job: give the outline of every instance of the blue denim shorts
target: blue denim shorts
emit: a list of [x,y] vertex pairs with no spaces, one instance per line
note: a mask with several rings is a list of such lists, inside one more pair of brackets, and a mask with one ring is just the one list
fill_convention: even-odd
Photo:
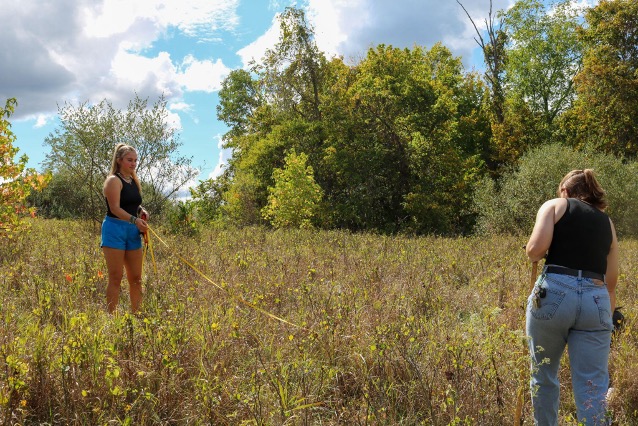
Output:
[[141,235],[137,227],[132,223],[115,218],[106,216],[102,224],[101,237],[101,247],[107,247],[122,250],[139,250],[142,246],[142,240]]

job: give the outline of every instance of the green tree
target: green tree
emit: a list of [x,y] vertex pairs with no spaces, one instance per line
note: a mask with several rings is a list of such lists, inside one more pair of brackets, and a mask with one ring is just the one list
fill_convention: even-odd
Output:
[[[419,232],[462,232],[458,220],[466,193],[475,171],[465,162],[471,157],[480,169],[489,154],[489,117],[484,107],[485,87],[474,74],[463,75],[460,59],[453,57],[448,49],[438,44],[428,51],[421,48],[399,49],[382,45],[368,51],[368,55],[352,70],[342,70],[333,85],[323,115],[330,124],[325,126],[324,162],[328,167],[324,173],[316,170],[317,180],[326,192],[324,202],[331,206],[328,210],[340,215],[332,221],[338,226],[346,226],[352,229],[375,229],[392,233],[407,228]],[[456,184],[461,181],[468,183],[466,188]]]
[[306,21],[304,12],[300,9],[288,7],[280,17],[280,39],[273,49],[267,49],[261,65],[257,65],[252,69],[261,75],[261,81],[264,92],[270,102],[279,110],[311,120],[320,118],[320,97],[326,60],[322,52],[318,49],[314,37],[314,28]]
[[294,227],[305,228],[312,227],[312,220],[318,209],[322,196],[322,191],[320,187],[314,180],[314,173],[312,167],[307,165],[307,156],[303,153],[297,155],[293,150],[285,158],[285,164],[283,169],[274,169],[273,176],[276,185],[269,187],[268,204],[263,208],[262,213],[265,219],[269,220],[272,225],[277,228],[284,227]]
[[28,198],[29,205],[37,206],[38,215],[48,218],[67,219],[91,217],[91,206],[86,202],[90,197],[87,186],[77,186],[77,178],[66,170],[51,174],[51,179],[46,187],[38,191],[32,191]]
[[190,189],[191,201],[196,212],[197,221],[204,223],[208,223],[222,219],[222,210],[224,203],[223,195],[228,189],[230,181],[228,173],[229,172],[225,171],[217,178],[200,181],[198,185]]
[[7,100],[4,108],[0,108],[0,238],[1,246],[6,246],[6,239],[13,238],[14,233],[25,229],[25,225],[21,220],[21,216],[26,213],[35,213],[35,210],[27,208],[25,201],[32,190],[37,190],[45,186],[49,178],[48,176],[39,174],[33,169],[27,168],[28,156],[22,155],[18,160],[14,159],[19,150],[12,145],[16,138],[11,129],[10,117],[14,112],[17,101],[12,98]]
[[558,117],[572,106],[575,96],[573,80],[582,63],[582,44],[577,35],[581,10],[573,7],[572,1],[564,0],[547,5],[540,0],[518,0],[512,8],[500,13],[503,27],[507,34],[507,58],[504,81],[506,88],[504,107],[504,120],[493,127],[496,163],[502,165],[513,164],[528,148],[552,141],[559,130]]
[[635,159],[638,154],[638,2],[631,0],[603,0],[595,7],[588,10],[585,16],[587,25],[582,29],[581,36],[586,48],[583,69],[575,78],[578,97],[574,109],[565,117],[564,127],[575,146],[596,151],[600,150]]
[[263,104],[255,82],[248,71],[241,69],[231,71],[228,76],[224,79],[219,95],[219,103],[216,108],[218,119],[227,124],[230,128],[229,132],[225,135],[226,148],[231,148],[240,149],[242,145],[237,142],[242,136],[251,132],[251,118],[255,113],[258,107]]
[[[400,49],[382,45],[370,50],[360,63],[348,67],[340,57],[327,61],[315,45],[312,31],[299,11],[291,10],[281,18],[282,36],[278,44],[267,53],[263,63],[252,68],[252,74],[244,72],[232,73],[224,83],[218,116],[232,128],[224,137],[225,147],[234,149],[228,170],[230,184],[224,194],[222,212],[242,224],[259,222],[262,218],[261,212],[268,202],[268,187],[274,187],[273,171],[284,167],[286,152],[303,152],[314,172],[314,179],[324,192],[320,217],[322,226],[388,232],[396,232],[406,228],[418,232],[460,232],[468,227],[468,216],[459,221],[457,213],[464,210],[472,184],[490,157],[490,125],[486,102],[487,89],[476,74],[464,74],[460,59],[452,57],[450,51],[439,44],[428,50],[422,48]],[[425,194],[436,201],[424,203]],[[439,152],[446,159],[437,164]]]
[[224,196],[223,212],[241,224],[256,223],[262,221],[261,210],[266,204],[268,193],[267,188],[273,184],[273,169],[282,167],[286,149],[295,149],[304,152],[315,162],[321,142],[320,106],[326,60],[315,44],[313,31],[302,10],[289,8],[279,17],[280,38],[273,48],[267,50],[261,62],[251,66],[251,73],[244,71],[231,72],[223,84],[216,116],[230,126],[230,130],[224,135],[224,147],[232,149],[233,153],[228,165],[230,184]]
[[67,103],[59,109],[60,126],[44,140],[51,149],[44,163],[47,169],[57,174],[74,177],[76,186],[82,188],[87,198],[83,200],[89,209],[78,206],[73,211],[87,211],[87,217],[99,221],[103,214],[104,204],[102,193],[103,182],[110,169],[113,149],[116,143],[123,142],[134,146],[138,153],[138,175],[144,187],[144,203],[151,212],[158,215],[169,199],[190,180],[197,175],[197,171],[190,166],[192,159],[176,155],[180,144],[174,129],[167,123],[166,101],[161,98],[149,108],[148,100],[140,98],[136,95],[125,110],[117,110],[109,101],[104,100],[94,106],[83,102],[77,106]]
[[524,100],[534,114],[538,114],[541,120],[550,130],[556,117],[570,107],[575,97],[573,82],[574,77],[581,68],[583,48],[577,34],[581,11],[573,6],[571,0],[565,0],[552,4],[548,9],[541,0],[518,0],[515,5],[504,13],[503,21],[509,33],[510,44],[506,69],[506,80],[510,96]]
[[492,0],[490,0],[490,6],[488,17],[484,22],[487,34],[485,38],[468,12],[461,2],[457,0],[457,2],[462,8],[474,26],[477,36],[475,40],[482,50],[485,64],[486,65],[485,78],[490,88],[490,105],[495,123],[502,124],[505,119],[505,84],[504,80],[505,68],[507,61],[507,32],[504,31],[502,21],[493,13]]

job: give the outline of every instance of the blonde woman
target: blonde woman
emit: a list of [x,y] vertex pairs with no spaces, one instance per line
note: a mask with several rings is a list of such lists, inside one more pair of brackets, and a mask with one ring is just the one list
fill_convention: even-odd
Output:
[[133,314],[139,310],[142,297],[142,286],[141,282],[143,254],[141,234],[148,230],[147,222],[143,218],[147,218],[148,214],[142,207],[141,184],[136,174],[137,160],[137,151],[132,147],[125,144],[118,144],[115,148],[110,172],[104,183],[103,192],[106,203],[107,213],[102,225],[101,244],[108,270],[108,281],[106,293],[107,307],[109,313],[113,313],[118,305],[124,268],[129,285],[131,308]]
[[618,243],[613,223],[604,211],[607,205],[604,192],[591,169],[570,171],[561,181],[558,188],[558,197],[545,202],[538,211],[534,228],[526,248],[529,259],[536,262],[546,256],[545,265],[528,300],[526,326],[532,360],[531,383],[535,425],[558,426],[559,386],[558,374],[562,355],[567,345],[572,379],[572,385],[579,424],[590,425],[610,425],[606,410],[606,396],[609,384],[608,363],[613,326],[612,315],[615,305],[615,291],[618,278]]

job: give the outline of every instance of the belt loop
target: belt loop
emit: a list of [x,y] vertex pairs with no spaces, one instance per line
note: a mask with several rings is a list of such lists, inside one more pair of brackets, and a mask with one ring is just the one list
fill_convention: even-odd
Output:
[[578,279],[579,281],[582,280],[582,270],[578,270]]

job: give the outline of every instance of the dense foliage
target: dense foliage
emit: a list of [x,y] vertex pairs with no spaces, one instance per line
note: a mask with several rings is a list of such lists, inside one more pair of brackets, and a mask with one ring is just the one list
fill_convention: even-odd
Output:
[[575,107],[566,117],[566,127],[572,132],[573,144],[577,146],[636,158],[638,154],[638,2],[631,0],[603,0],[597,7],[588,10],[585,16],[587,24],[581,31],[581,36],[587,48],[584,59],[582,71],[578,74],[575,80],[578,96]]
[[267,53],[262,64],[254,66],[250,73],[242,70],[230,73],[221,90],[218,114],[232,129],[225,135],[226,147],[234,149],[229,169],[232,180],[226,196],[225,212],[239,223],[260,223],[259,213],[268,203],[268,187],[273,187],[273,171],[283,166],[284,158],[292,151],[305,155],[324,194],[316,221],[325,227],[343,227],[355,230],[369,229],[393,232],[407,229],[419,232],[457,233],[469,231],[470,222],[464,213],[477,175],[489,157],[489,121],[483,109],[485,89],[478,76],[464,73],[460,59],[453,57],[447,48],[437,44],[430,49],[399,49],[383,45],[370,49],[366,57],[355,66],[347,66],[339,57],[327,62],[314,43],[311,31],[301,12],[291,9],[281,17],[282,35],[278,44]]
[[[498,19],[489,21],[489,38],[479,39],[488,67],[484,78],[464,71],[459,58],[454,58],[446,47],[439,44],[426,48],[399,49],[379,44],[357,63],[349,66],[340,57],[327,61],[315,45],[312,30],[299,10],[289,9],[281,18],[282,36],[259,65],[231,73],[222,86],[218,115],[230,128],[223,140],[234,153],[223,179],[224,188],[214,208],[235,224],[262,224],[261,212],[267,204],[274,170],[282,167],[284,159],[292,151],[305,154],[323,194],[316,223],[325,228],[445,234],[472,233],[477,219],[481,229],[490,221],[502,231],[517,231],[530,224],[528,219],[544,198],[554,195],[541,186],[554,186],[571,167],[595,167],[595,152],[615,154],[617,175],[629,176],[635,167],[634,107],[635,63],[635,4],[624,0],[606,1],[591,9],[576,9],[570,1],[559,1],[549,6],[539,0],[520,0],[510,9],[497,13]],[[497,201],[502,192],[529,164],[530,159],[553,162],[557,172],[541,175],[534,195],[515,207],[522,197]],[[533,149],[556,144],[581,150],[581,162],[524,155]],[[609,187],[610,196],[621,200],[623,187]],[[518,213],[506,221],[495,220],[521,210],[527,219],[520,222]],[[636,233],[636,226],[626,223],[625,232]],[[194,202],[205,208],[201,192]],[[496,206],[513,205],[500,213]],[[615,215],[624,214],[612,206]],[[612,116],[605,111],[614,108]]]
[[317,208],[322,196],[321,188],[315,183],[313,168],[307,165],[307,156],[303,154],[298,155],[293,151],[285,157],[285,164],[283,169],[277,169],[273,172],[274,186],[269,188],[268,204],[262,211],[264,218],[268,219],[275,228],[292,227],[303,228],[312,227],[312,220],[316,213]]
[[624,164],[621,160],[610,154],[581,152],[569,147],[557,144],[552,144],[530,150],[521,159],[517,167],[506,173],[497,185],[490,178],[485,178],[478,187],[475,196],[476,210],[482,212],[477,224],[477,231],[484,234],[497,233],[505,233],[528,234],[533,226],[537,210],[544,201],[558,196],[558,185],[566,170],[589,168],[593,168],[599,181],[606,192],[609,205],[607,212],[610,216],[620,237],[638,234],[638,218],[635,213],[638,209],[638,181],[635,177],[638,172],[638,163]]

